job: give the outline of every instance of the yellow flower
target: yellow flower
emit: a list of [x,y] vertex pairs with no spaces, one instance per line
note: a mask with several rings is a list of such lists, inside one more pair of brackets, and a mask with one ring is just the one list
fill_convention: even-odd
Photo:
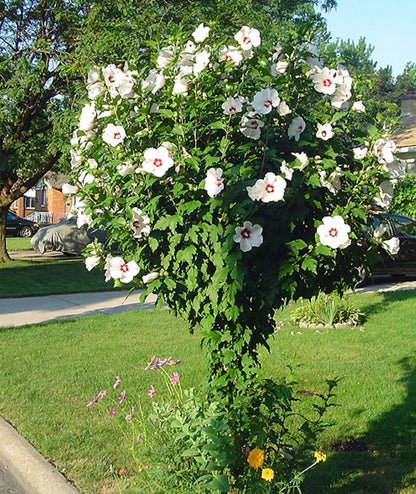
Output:
[[264,468],[266,469],[262,469],[262,473],[261,478],[265,480],[270,482],[272,481],[274,477],[274,473],[273,469],[269,468]]
[[252,468],[256,469],[262,466],[264,462],[264,451],[258,448],[254,448],[254,449],[250,451],[248,455],[247,460],[249,464]]
[[319,451],[315,451],[314,454],[314,456],[317,462],[325,462],[326,460],[326,454],[323,453]]

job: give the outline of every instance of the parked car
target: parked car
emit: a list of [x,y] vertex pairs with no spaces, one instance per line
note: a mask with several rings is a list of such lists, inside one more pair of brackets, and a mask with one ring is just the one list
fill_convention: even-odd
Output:
[[38,231],[39,227],[37,223],[17,215],[12,211],[9,210],[7,213],[6,228],[6,236],[10,236],[31,237]]
[[94,230],[88,229],[85,225],[79,228],[77,225],[77,217],[74,216],[59,223],[43,227],[35,234],[31,240],[32,247],[38,252],[42,254],[48,251],[58,251],[68,255],[80,255],[83,249],[96,238],[101,242],[105,242],[105,232],[102,230]]
[[386,274],[394,276],[402,276],[410,274],[416,274],[416,220],[402,215],[390,213],[379,212],[374,214],[373,219],[373,228],[381,226],[386,228],[384,238],[398,237],[400,244],[399,252],[393,256],[386,252],[382,251],[382,257],[380,261],[373,266],[372,274]]

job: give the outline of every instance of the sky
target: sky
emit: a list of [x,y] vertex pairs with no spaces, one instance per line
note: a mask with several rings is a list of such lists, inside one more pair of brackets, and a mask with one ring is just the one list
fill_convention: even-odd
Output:
[[394,76],[401,74],[407,62],[416,62],[416,0],[337,0],[338,4],[337,9],[325,15],[326,20],[333,39],[339,38],[345,40],[349,39],[355,42],[361,37],[365,37],[366,44],[375,47],[371,59],[377,63],[376,68],[382,68],[388,65],[392,66]]

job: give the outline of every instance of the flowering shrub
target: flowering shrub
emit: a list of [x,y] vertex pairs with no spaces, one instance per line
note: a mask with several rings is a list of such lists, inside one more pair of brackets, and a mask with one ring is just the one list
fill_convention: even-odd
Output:
[[[244,25],[232,39],[227,39],[203,23],[191,33],[178,28],[167,40],[150,42],[138,50],[140,60],[90,70],[86,87],[89,99],[81,113],[78,129],[73,133],[71,158],[79,188],[78,221],[106,228],[107,244],[93,243],[86,251],[88,269],[100,264],[108,280],[144,286],[143,299],[152,291],[194,329],[201,328],[209,363],[210,399],[227,408],[227,427],[240,427],[245,437],[258,417],[245,396],[273,395],[266,382],[257,382],[258,345],[266,345],[275,328],[274,311],[288,300],[355,286],[360,272],[355,267],[365,267],[367,255],[380,248],[397,249],[396,240],[368,235],[368,210],[376,206],[389,206],[395,181],[403,174],[401,166],[394,157],[394,145],[365,111],[365,103],[354,92],[354,80],[343,67],[327,67],[311,47],[312,32],[280,32],[281,39],[268,38],[255,29]],[[243,485],[242,469],[227,456],[227,469],[238,485]],[[278,485],[277,475],[265,470],[266,484]],[[284,400],[279,402],[275,420],[286,409]],[[201,427],[195,434],[208,440]],[[264,439],[253,445],[261,447]]]
[[[145,370],[162,373],[163,380],[156,378],[146,397],[134,396],[124,388],[122,378],[116,376],[111,390],[101,390],[87,404],[88,408],[99,405],[112,420],[116,421],[126,438],[136,467],[124,469],[123,473],[139,472],[134,485],[150,492],[232,492],[236,493],[251,492],[289,492],[300,485],[306,471],[327,458],[324,454],[313,449],[317,433],[327,426],[322,419],[327,409],[333,405],[335,381],[328,382],[328,391],[317,395],[311,404],[312,415],[308,418],[296,411],[295,383],[277,383],[270,380],[256,382],[247,396],[239,402],[239,406],[244,408],[246,414],[237,416],[235,412],[230,413],[217,401],[207,402],[201,394],[192,389],[183,389],[177,367],[180,361],[169,358],[160,359],[154,355]],[[314,454],[316,460],[311,463]],[[147,398],[148,405],[143,404]]]

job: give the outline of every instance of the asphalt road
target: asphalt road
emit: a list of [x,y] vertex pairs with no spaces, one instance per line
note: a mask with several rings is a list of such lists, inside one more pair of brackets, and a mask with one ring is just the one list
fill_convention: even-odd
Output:
[[10,473],[6,467],[4,466],[3,462],[0,462],[0,494],[26,494],[24,490],[22,490],[14,478]]

